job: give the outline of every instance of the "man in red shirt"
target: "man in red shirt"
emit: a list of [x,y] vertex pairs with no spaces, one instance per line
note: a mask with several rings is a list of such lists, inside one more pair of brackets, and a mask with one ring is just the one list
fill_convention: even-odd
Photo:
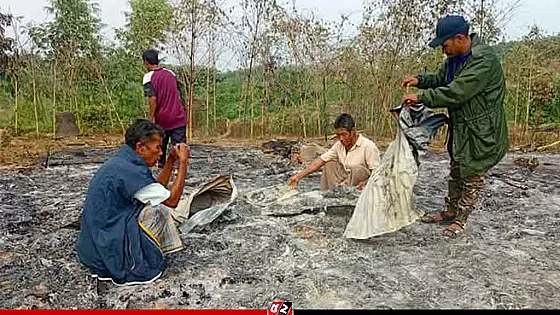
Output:
[[162,169],[165,164],[167,147],[170,139],[172,145],[187,142],[186,135],[186,116],[184,106],[181,100],[180,91],[180,84],[176,75],[170,70],[159,66],[159,62],[158,51],[151,49],[147,49],[143,54],[144,67],[149,71],[144,77],[143,81],[144,91],[144,96],[149,97],[150,109],[150,120],[163,128],[165,132],[162,147],[162,154],[158,165]]

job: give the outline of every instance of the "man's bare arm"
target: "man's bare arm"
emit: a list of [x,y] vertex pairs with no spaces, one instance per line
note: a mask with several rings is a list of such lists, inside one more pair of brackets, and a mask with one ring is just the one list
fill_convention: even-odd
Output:
[[172,148],[171,152],[166,160],[166,162],[159,176],[158,177],[158,181],[161,185],[166,186],[168,185],[173,169],[174,164],[177,159],[175,155],[173,154],[174,148]]
[[173,208],[177,207],[183,192],[186,175],[187,168],[188,164],[180,164],[177,176],[170,190],[171,194],[167,200],[163,202],[166,206]]
[[[178,157],[180,162],[178,171],[177,176],[170,190],[171,193],[169,198],[162,203],[169,207],[175,208],[178,204],[183,193],[186,175],[187,170],[189,161],[190,153],[188,146],[185,144],[178,144],[176,147]],[[173,164],[171,162],[171,170]]]
[[297,184],[300,180],[313,173],[317,171],[326,164],[326,162],[320,158],[316,158],[311,164],[311,165],[297,174],[290,178],[290,185],[293,186],[297,185]]
[[150,121],[153,123],[155,123],[156,110],[157,104],[157,98],[154,96],[153,96],[149,98],[150,108]]
[[317,171],[327,163],[320,158],[316,158],[311,164],[311,165],[304,170],[299,173],[300,178],[304,178],[313,173]]

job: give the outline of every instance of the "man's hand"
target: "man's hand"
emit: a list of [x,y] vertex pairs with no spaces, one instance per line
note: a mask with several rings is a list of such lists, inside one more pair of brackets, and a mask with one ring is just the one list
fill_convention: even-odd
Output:
[[[173,150],[178,157],[180,163],[178,173],[177,171],[176,177],[170,189],[171,193],[168,199],[163,202],[163,204],[169,207],[174,208],[178,206],[180,200],[183,193],[184,189],[185,180],[188,167],[188,163],[190,156],[190,150],[187,144],[181,143],[173,146]],[[173,162],[172,164],[170,160],[160,175],[161,180],[157,180],[163,185],[166,186],[169,181],[172,169]]]
[[301,171],[289,179],[289,183],[288,185],[293,188],[295,188],[301,179],[305,178],[306,177],[310,174],[315,172],[320,169],[320,168],[326,164],[327,163],[320,158],[316,158],[307,168]]
[[289,185],[291,188],[295,188],[298,184],[301,179],[300,178],[298,175],[296,175],[292,176],[289,180]]
[[175,147],[174,148],[177,153],[179,160],[180,163],[183,164],[187,164],[189,160],[190,156],[190,149],[188,145],[183,143],[182,143],[175,145]]
[[417,77],[413,76],[410,76],[403,82],[402,87],[414,87],[418,85],[419,83],[419,81]]
[[403,95],[401,103],[406,106],[409,105],[414,105],[418,103],[418,98],[417,94],[406,94],[408,95]]
[[367,184],[368,180],[366,180],[362,182],[357,185],[356,188],[361,191],[362,190],[364,189]]
[[169,154],[168,159],[174,161],[180,160],[179,159],[179,150],[177,145],[173,145],[175,146],[172,146],[171,151]]

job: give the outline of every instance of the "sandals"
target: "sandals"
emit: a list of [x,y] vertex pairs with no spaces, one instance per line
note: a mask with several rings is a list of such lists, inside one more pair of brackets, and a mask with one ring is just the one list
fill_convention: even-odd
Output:
[[427,213],[419,220],[424,223],[446,223],[454,221],[457,215],[457,213],[456,212],[447,210],[448,211],[444,211],[435,213]]
[[454,220],[443,232],[443,235],[447,238],[451,239],[455,239],[459,236],[465,233],[466,227],[466,223],[462,223],[461,221]]

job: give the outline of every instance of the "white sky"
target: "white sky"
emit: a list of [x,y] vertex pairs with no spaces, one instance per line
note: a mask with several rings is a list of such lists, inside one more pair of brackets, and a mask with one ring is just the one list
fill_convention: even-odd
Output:
[[[516,39],[528,32],[531,25],[536,24],[548,34],[560,34],[560,0],[522,0],[521,4],[510,21],[506,26],[505,31],[506,37],[510,39]],[[359,23],[361,17],[364,0],[294,0],[298,9],[313,13],[318,17],[328,20],[338,20],[341,14],[350,15],[350,22]],[[47,4],[47,0],[0,0],[0,10],[9,12],[15,15],[24,17],[24,23],[30,21],[42,22],[48,18],[44,8]],[[124,20],[123,12],[128,9],[128,0],[95,0],[100,5],[102,22],[106,25],[103,33],[110,39],[113,35],[113,29],[123,26]],[[223,0],[227,6],[235,6],[239,0]],[[506,2],[512,2],[515,0],[502,0]],[[231,65],[223,65],[229,68]]]

